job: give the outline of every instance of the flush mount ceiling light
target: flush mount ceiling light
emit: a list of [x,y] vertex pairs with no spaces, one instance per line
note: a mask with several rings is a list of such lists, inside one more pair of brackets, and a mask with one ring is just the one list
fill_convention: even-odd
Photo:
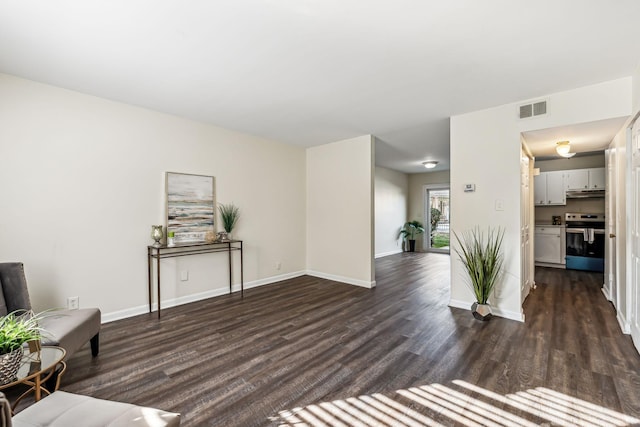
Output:
[[570,142],[568,141],[559,141],[561,142],[557,142],[556,149],[557,153],[561,156],[566,158],[570,158],[572,157],[577,153],[571,153],[570,150]]
[[425,168],[430,169],[435,168],[438,163],[437,161],[427,161],[422,163],[423,164]]

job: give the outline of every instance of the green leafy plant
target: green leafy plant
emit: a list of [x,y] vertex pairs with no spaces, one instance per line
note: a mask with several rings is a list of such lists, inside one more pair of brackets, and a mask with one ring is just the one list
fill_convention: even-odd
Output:
[[403,227],[398,234],[398,238],[402,237],[411,240],[415,240],[415,235],[423,234],[425,230],[421,222],[415,220],[413,221],[409,221],[405,223]]
[[44,317],[43,314],[35,314],[31,311],[23,310],[18,310],[1,317],[0,318],[0,354],[4,354],[9,353],[23,346],[24,343],[34,340],[39,340],[44,331],[39,326],[38,322]]
[[235,204],[230,203],[230,204],[219,204],[219,210],[223,226],[223,227],[227,233],[231,233],[235,226],[240,216],[239,212],[239,208],[234,205]]
[[470,280],[469,285],[476,298],[477,303],[482,304],[486,304],[488,299],[494,288],[499,274],[500,274],[504,260],[501,248],[505,230],[499,227],[497,229],[489,228],[486,234],[478,228],[463,233],[461,238],[453,231],[459,247],[455,249],[469,276]]
[[440,221],[442,214],[440,210],[436,208],[431,208],[430,214],[431,213],[430,219],[431,227],[431,233],[432,237],[435,231],[437,226]]

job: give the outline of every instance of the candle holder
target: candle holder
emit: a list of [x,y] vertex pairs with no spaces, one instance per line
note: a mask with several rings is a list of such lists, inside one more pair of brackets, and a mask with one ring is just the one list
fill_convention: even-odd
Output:
[[152,225],[151,238],[155,240],[154,247],[160,247],[162,243],[161,242],[162,239],[164,235],[163,232],[163,226],[161,225]]

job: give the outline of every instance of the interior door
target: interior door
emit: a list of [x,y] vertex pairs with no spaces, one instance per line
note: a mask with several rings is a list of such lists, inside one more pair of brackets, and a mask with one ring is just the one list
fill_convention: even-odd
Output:
[[521,150],[521,162],[520,167],[521,171],[521,204],[520,208],[521,216],[521,239],[521,302],[523,302],[528,295],[530,290],[533,285],[533,268],[534,263],[533,248],[533,243],[531,239],[533,218],[532,217],[532,202],[533,198],[531,192],[531,160],[524,150]]
[[639,283],[640,275],[640,198],[638,194],[640,191],[640,120],[636,120],[633,126],[630,151],[630,161],[631,165],[630,170],[630,196],[629,205],[631,209],[630,221],[630,248],[631,278],[629,286],[631,302],[631,310],[630,323],[631,335],[635,346],[640,352],[640,287]]
[[603,289],[604,293],[608,300],[613,302],[614,306],[618,308],[617,293],[617,288],[616,267],[617,263],[616,250],[616,242],[615,238],[617,213],[616,206],[616,147],[605,150],[606,171],[605,202],[606,239],[605,252],[605,272]]

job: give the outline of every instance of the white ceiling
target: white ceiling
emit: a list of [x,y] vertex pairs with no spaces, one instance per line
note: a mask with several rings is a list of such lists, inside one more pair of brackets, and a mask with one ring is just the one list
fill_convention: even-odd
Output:
[[571,152],[580,153],[587,153],[605,150],[616,134],[620,131],[628,117],[621,117],[573,125],[539,130],[522,133],[527,145],[535,157],[539,159],[551,158],[560,159],[555,149],[558,141],[570,141]]
[[0,72],[194,119],[288,143],[311,146],[367,134],[377,135],[377,164],[406,172],[423,172],[421,162],[432,159],[440,162],[436,170],[449,169],[449,116],[631,75],[640,58],[640,1],[634,0],[437,0],[189,0],[58,0],[52,1],[0,0]]

